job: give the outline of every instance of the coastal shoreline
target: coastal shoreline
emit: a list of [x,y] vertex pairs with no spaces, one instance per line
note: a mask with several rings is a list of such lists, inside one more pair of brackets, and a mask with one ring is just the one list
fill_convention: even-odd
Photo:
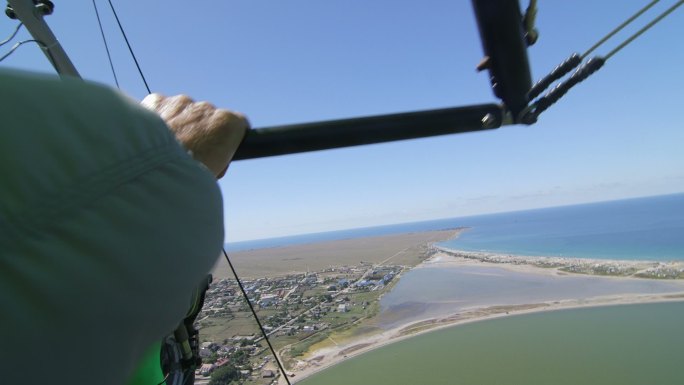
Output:
[[[562,300],[500,306],[473,307],[451,315],[410,321],[372,335],[364,335],[359,338],[331,347],[327,347],[308,353],[305,358],[298,361],[296,367],[289,371],[296,375],[292,382],[299,382],[323,370],[360,355],[396,342],[426,333],[470,323],[517,315],[582,308],[665,302],[677,302],[684,301],[684,281],[672,280],[682,284],[682,290],[677,292],[650,294],[621,294]],[[479,253],[478,257],[458,255],[464,252],[434,247],[438,250],[432,257],[417,265],[414,269],[433,267],[458,267],[473,266],[502,268],[512,271],[556,276],[577,275],[587,274],[562,271],[562,266],[549,266],[544,264],[550,260],[563,262],[575,265],[578,259],[565,259],[553,257],[517,257],[509,263],[487,261],[493,254]],[[612,266],[614,262],[626,263],[628,265],[648,268],[654,266],[672,266],[665,263],[645,261],[614,261],[582,259],[578,262],[592,266],[598,263],[606,263]],[[647,278],[630,275],[608,275],[607,278],[618,280],[641,280]],[[681,263],[673,262],[676,269],[680,268]],[[543,267],[539,266],[538,261],[544,261]],[[523,262],[518,258],[525,258]]]
[[494,265],[510,269],[513,266],[540,268],[560,274],[562,273],[607,276],[654,279],[684,279],[684,261],[619,260],[547,256],[528,256],[497,253],[458,250],[432,245],[438,250],[450,256],[458,258],[461,262],[470,261],[490,266]]

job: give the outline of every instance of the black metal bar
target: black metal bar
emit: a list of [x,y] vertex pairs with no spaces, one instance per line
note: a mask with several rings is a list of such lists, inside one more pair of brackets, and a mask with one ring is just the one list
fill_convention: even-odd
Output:
[[488,69],[493,90],[495,95],[504,102],[515,118],[527,107],[529,100],[527,94],[532,84],[527,52],[527,47],[521,13],[518,0],[472,0],[484,51],[486,56],[484,67]]
[[355,118],[253,129],[249,131],[233,159],[237,160],[289,154],[360,145],[476,131],[500,127],[503,123],[503,112],[501,106],[494,104],[484,104],[471,106],[385,115]]
[[80,78],[79,73],[43,18],[45,14],[41,9],[37,9],[38,5],[34,4],[32,0],[7,0],[14,13],[24,25],[34,39],[40,42],[41,49],[55,69],[61,76],[70,76]]

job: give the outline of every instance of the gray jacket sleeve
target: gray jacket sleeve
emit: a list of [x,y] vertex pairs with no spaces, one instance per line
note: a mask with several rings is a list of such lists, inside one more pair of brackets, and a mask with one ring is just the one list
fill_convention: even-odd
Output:
[[3,369],[2,383],[123,384],[148,346],[172,330],[188,309],[192,289],[208,273],[220,252],[223,240],[222,205],[220,191],[212,175],[184,152],[161,119],[111,89],[78,80],[60,80],[56,78],[5,70],[0,72],[0,336],[0,365]]

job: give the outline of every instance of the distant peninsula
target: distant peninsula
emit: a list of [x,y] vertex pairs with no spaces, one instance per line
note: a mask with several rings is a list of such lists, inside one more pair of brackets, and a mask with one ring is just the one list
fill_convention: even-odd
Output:
[[479,252],[456,250],[440,247],[436,247],[443,252],[454,257],[491,264],[525,265],[558,270],[560,272],[595,275],[658,279],[684,279],[684,261],[643,261],[596,259],[541,256],[522,256],[499,253]]

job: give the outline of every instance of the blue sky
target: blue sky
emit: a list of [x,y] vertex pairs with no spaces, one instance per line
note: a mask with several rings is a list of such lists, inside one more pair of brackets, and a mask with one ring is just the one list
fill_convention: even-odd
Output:
[[[575,89],[543,115],[536,126],[509,126],[493,131],[237,162],[220,183],[224,192],[227,242],[321,231],[678,192],[684,191],[684,125],[681,121],[684,53],[678,37],[684,36],[684,10],[680,9],[609,61],[601,71]],[[485,74],[473,70],[483,54],[469,1],[211,1],[171,1],[159,2],[113,1],[152,90],[168,95],[182,93],[248,114],[253,127],[455,106],[495,101]],[[537,22],[541,37],[529,51],[533,78],[539,78],[574,51],[582,52],[648,1],[599,2],[580,0],[571,2],[541,2]],[[91,1],[56,1],[56,11],[47,20],[84,78],[114,85]],[[141,100],[146,93],[105,0],[97,0],[123,92]],[[52,73],[49,65],[36,46],[23,46],[1,65]],[[640,26],[675,1],[662,1],[635,24]],[[637,27],[630,27],[595,53],[606,53]],[[16,23],[5,18],[0,19],[0,36],[9,35]],[[28,38],[24,30],[18,39]]]

